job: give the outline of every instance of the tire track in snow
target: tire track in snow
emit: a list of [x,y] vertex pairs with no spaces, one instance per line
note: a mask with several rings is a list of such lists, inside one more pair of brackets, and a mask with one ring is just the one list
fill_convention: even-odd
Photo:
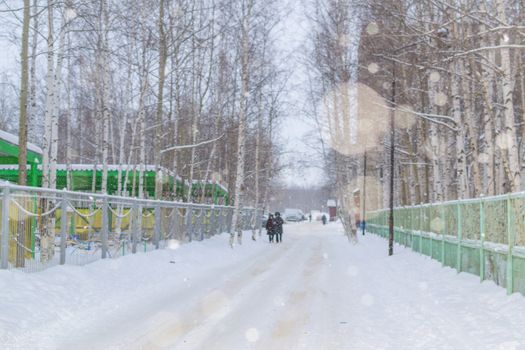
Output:
[[[284,256],[266,269],[265,273],[255,280],[246,281],[247,285],[241,293],[242,297],[236,299],[233,312],[229,314],[218,324],[212,324],[197,330],[187,338],[196,340],[188,343],[188,349],[286,349],[291,349],[297,340],[296,333],[300,332],[309,317],[308,307],[301,301],[307,299],[308,294],[304,280],[305,273],[310,265],[313,247],[315,240],[309,239],[302,239],[290,242],[293,246],[291,253]],[[256,335],[255,339],[250,339],[249,330],[253,331]]]
[[[198,302],[191,305],[178,315],[178,322],[168,322],[158,329],[140,340],[141,348],[153,349],[196,348],[211,348],[218,349],[216,340],[213,340],[217,332],[221,334],[232,332],[227,324],[237,317],[242,316],[245,307],[252,308],[249,304],[252,299],[251,295],[260,292],[262,287],[273,288],[274,284],[278,285],[280,278],[279,271],[284,271],[288,274],[290,269],[289,262],[300,260],[308,249],[309,242],[301,240],[292,240],[286,244],[270,246],[267,249],[276,249],[268,256],[264,256],[240,272],[237,271],[217,285]],[[201,344],[211,342],[211,347]],[[243,305],[247,300],[249,305]],[[300,269],[300,264],[295,267]],[[223,338],[220,343],[225,343]]]
[[[65,349],[105,349],[111,347],[115,349],[146,349],[155,348],[154,343],[143,345],[144,340],[152,337],[146,333],[154,331],[161,337],[179,337],[191,330],[196,324],[188,321],[184,315],[191,315],[195,310],[188,311],[191,307],[195,307],[199,315],[217,313],[228,298],[226,295],[219,292],[225,282],[231,281],[235,283],[236,277],[250,275],[255,276],[261,273],[259,265],[268,260],[277,259],[290,248],[283,247],[282,251],[274,250],[269,250],[263,254],[255,256],[254,260],[246,261],[242,260],[229,263],[224,266],[212,268],[218,278],[210,281],[207,275],[201,277],[197,276],[188,281],[186,286],[179,278],[170,282],[156,300],[142,300],[139,308],[136,302],[129,305],[122,305],[119,311],[105,315],[101,312],[101,317],[105,316],[113,326],[110,332],[93,325],[89,317],[86,325],[83,325],[81,319],[77,320],[78,324],[72,325],[75,329],[75,336],[63,340],[57,339],[58,345],[52,348]],[[178,301],[188,300],[192,301],[200,294],[201,301],[198,305],[188,304],[182,304]],[[192,320],[197,319],[193,316],[189,316]],[[116,335],[120,336],[118,341]],[[164,331],[167,335],[162,335]]]

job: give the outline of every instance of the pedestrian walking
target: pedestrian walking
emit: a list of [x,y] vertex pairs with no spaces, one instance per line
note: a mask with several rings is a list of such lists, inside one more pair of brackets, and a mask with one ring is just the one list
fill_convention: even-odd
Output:
[[275,230],[274,222],[275,220],[273,214],[269,214],[269,215],[268,219],[266,223],[266,227],[267,233],[269,237],[269,242],[272,243],[274,238]]
[[327,219],[326,215],[324,213],[322,216],[322,221],[323,225],[326,225]]
[[283,226],[284,221],[283,220],[281,217],[279,212],[276,212],[275,214],[275,218],[274,222],[276,239],[276,243],[282,242]]

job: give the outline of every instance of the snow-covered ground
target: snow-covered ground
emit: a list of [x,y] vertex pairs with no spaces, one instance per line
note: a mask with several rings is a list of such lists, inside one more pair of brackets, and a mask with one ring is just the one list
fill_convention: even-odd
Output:
[[285,226],[284,243],[270,245],[265,238],[253,243],[246,233],[244,245],[229,249],[226,235],[181,246],[175,250],[165,250],[97,262],[84,266],[61,266],[33,274],[0,270],[0,349],[462,349],[525,349],[525,298],[517,294],[506,297],[505,290],[489,282],[480,283],[476,276],[456,272],[402,247],[396,247],[396,256],[386,257],[387,242],[374,236],[361,237],[358,245],[348,243],[338,224],[323,225],[313,222]]

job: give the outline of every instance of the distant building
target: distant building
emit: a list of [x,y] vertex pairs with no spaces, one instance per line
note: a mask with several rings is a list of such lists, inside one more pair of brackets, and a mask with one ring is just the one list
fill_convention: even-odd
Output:
[[[103,169],[101,164],[70,164],[69,168],[66,164],[56,164],[56,189],[63,189],[67,187],[69,178],[69,189],[73,191],[94,192],[100,192],[102,188],[102,175]],[[18,137],[0,129],[0,180],[18,183],[18,166],[19,148]],[[139,179],[139,168],[137,164],[132,165],[122,164],[119,172],[119,165],[108,164],[106,190],[108,194],[113,195],[117,194],[118,186],[118,178],[120,173],[122,187],[127,184],[123,191],[127,197],[133,194],[138,195]],[[211,203],[230,205],[230,200],[227,188],[216,181],[209,181],[194,180],[191,185],[192,197],[196,201],[200,199],[204,190],[204,195]],[[43,151],[37,145],[27,142],[27,185],[41,188],[43,179],[42,165]],[[167,170],[162,175],[163,191],[166,195],[165,199],[174,199],[186,198],[190,189],[189,182],[185,181]],[[143,189],[146,198],[154,198],[155,192],[156,166],[145,164]]]
[[337,217],[337,207],[336,200],[334,199],[330,199],[327,201],[327,205],[329,216],[329,221],[335,221]]

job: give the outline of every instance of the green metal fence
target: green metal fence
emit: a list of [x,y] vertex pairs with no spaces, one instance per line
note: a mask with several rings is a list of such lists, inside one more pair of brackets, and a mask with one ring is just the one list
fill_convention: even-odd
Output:
[[[35,272],[60,264],[81,265],[90,263],[99,259],[116,258],[126,255],[158,249],[196,240],[201,240],[225,232],[231,232],[234,206],[208,205],[184,202],[149,200],[92,193],[65,191],[15,185],[5,182],[0,182],[0,269],[16,269],[20,271]],[[261,218],[256,209],[247,207],[241,209],[240,222],[242,230],[259,228]]]
[[[422,205],[396,208],[394,212],[394,241],[441,262],[443,266],[448,266],[460,272],[467,272],[480,276],[480,280],[492,280],[497,284],[506,288],[508,294],[519,292],[525,295],[525,192],[508,195]],[[367,231],[388,238],[388,210],[380,210],[367,213]]]

